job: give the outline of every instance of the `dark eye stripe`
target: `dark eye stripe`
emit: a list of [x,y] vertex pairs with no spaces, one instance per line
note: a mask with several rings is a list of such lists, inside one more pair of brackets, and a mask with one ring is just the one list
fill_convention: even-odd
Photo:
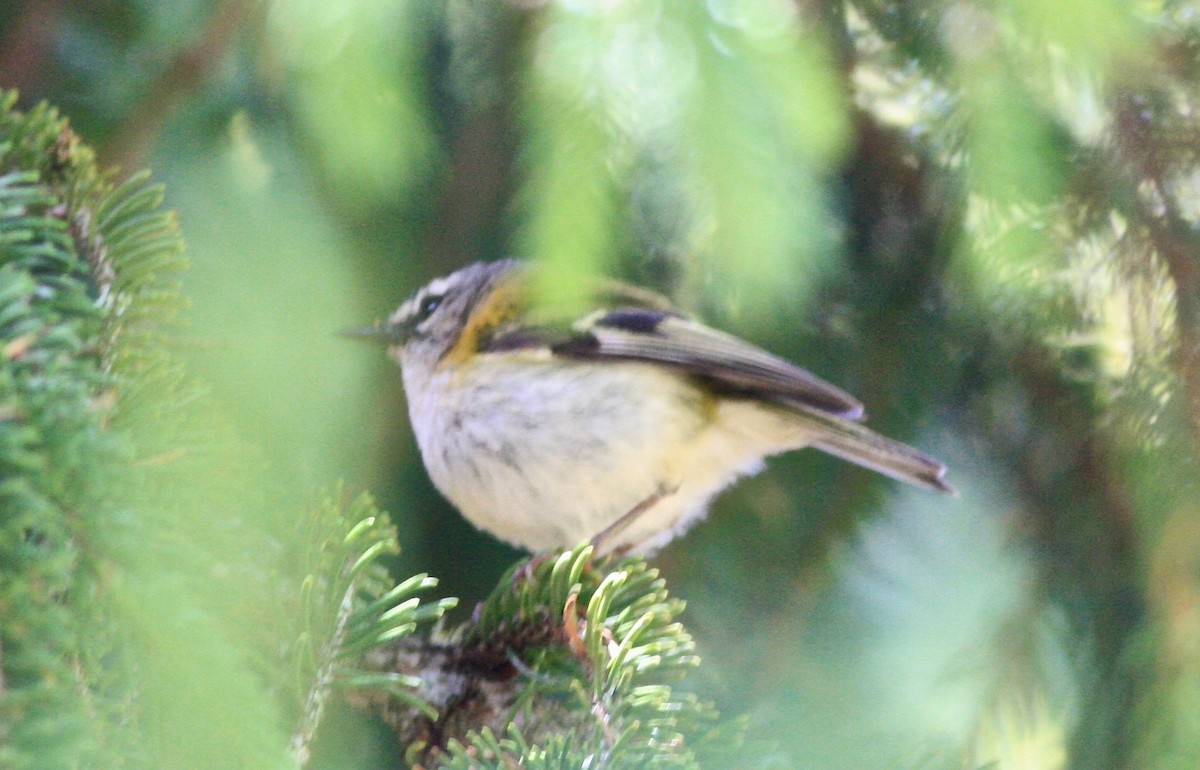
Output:
[[419,323],[430,317],[437,309],[443,300],[443,296],[439,295],[428,295],[422,299],[418,307],[414,320]]

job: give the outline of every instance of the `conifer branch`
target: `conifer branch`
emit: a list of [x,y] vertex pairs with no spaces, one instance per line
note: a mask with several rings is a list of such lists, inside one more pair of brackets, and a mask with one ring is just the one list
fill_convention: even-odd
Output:
[[367,650],[408,637],[420,624],[436,620],[457,603],[452,598],[421,605],[415,594],[437,586],[436,579],[420,574],[392,587],[380,558],[399,551],[394,529],[384,514],[378,512],[368,495],[360,495],[347,503],[345,492],[339,488],[313,508],[304,521],[305,535],[298,540],[306,570],[299,591],[301,628],[297,632],[293,655],[297,696],[304,705],[289,747],[301,767],[308,762],[311,745],[330,695],[335,689],[348,690],[367,688],[402,699],[427,712],[432,710],[411,692],[416,682],[405,676],[362,671],[356,663]]
[[412,639],[380,650],[368,657],[372,667],[419,680],[423,694],[437,711],[436,720],[405,704],[372,694],[358,701],[379,710],[408,748],[408,760],[423,767],[466,768],[506,768],[519,761],[530,767],[635,767],[652,762],[661,767],[696,767],[700,757],[720,746],[738,745],[739,723],[719,726],[714,706],[673,688],[698,664],[693,641],[677,620],[684,603],[669,596],[657,572],[640,559],[594,562],[590,545],[584,545],[549,558],[536,557],[513,566],[467,624],[429,640]]

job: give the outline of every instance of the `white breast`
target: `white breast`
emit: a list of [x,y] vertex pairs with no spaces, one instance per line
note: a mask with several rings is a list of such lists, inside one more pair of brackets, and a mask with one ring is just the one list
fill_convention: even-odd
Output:
[[518,545],[535,551],[571,546],[593,536],[659,490],[675,490],[606,545],[611,548],[628,545],[644,551],[659,547],[703,515],[708,499],[740,474],[756,472],[764,455],[805,444],[796,420],[745,401],[711,399],[686,377],[660,367],[638,363],[595,363],[518,359],[510,353],[448,372],[404,366],[410,415],[426,467],[438,488],[476,525]]

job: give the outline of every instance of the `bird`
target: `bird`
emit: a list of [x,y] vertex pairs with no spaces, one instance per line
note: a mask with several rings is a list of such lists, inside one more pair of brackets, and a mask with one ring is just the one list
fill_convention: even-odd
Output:
[[953,493],[941,461],[863,426],[864,407],[856,398],[804,369],[732,335],[704,325],[652,291],[614,281],[597,281],[593,306],[577,317],[557,318],[538,301],[536,264],[515,259],[473,263],[419,288],[383,322],[344,331],[345,335],[384,344],[400,368],[412,427],[425,466],[435,486],[474,526],[537,554],[591,540],[597,553],[652,554],[704,517],[711,499],[737,479],[761,471],[766,457],[809,446],[895,478],[944,493]]

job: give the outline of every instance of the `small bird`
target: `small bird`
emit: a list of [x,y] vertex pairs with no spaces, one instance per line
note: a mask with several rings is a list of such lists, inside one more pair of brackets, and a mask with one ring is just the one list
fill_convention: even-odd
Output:
[[401,368],[411,421],[426,468],[436,486],[475,526],[536,553],[592,539],[599,552],[652,553],[702,518],[712,497],[739,477],[760,471],[765,457],[809,445],[898,479],[943,492],[953,492],[943,478],[946,466],[917,450],[861,426],[864,408],[855,398],[804,370],[737,338],[704,325],[673,308],[663,296],[632,286],[607,281],[597,288],[598,310],[566,324],[547,318],[536,303],[531,264],[515,260],[472,264],[419,289],[382,324],[346,331],[347,335],[384,343]]

